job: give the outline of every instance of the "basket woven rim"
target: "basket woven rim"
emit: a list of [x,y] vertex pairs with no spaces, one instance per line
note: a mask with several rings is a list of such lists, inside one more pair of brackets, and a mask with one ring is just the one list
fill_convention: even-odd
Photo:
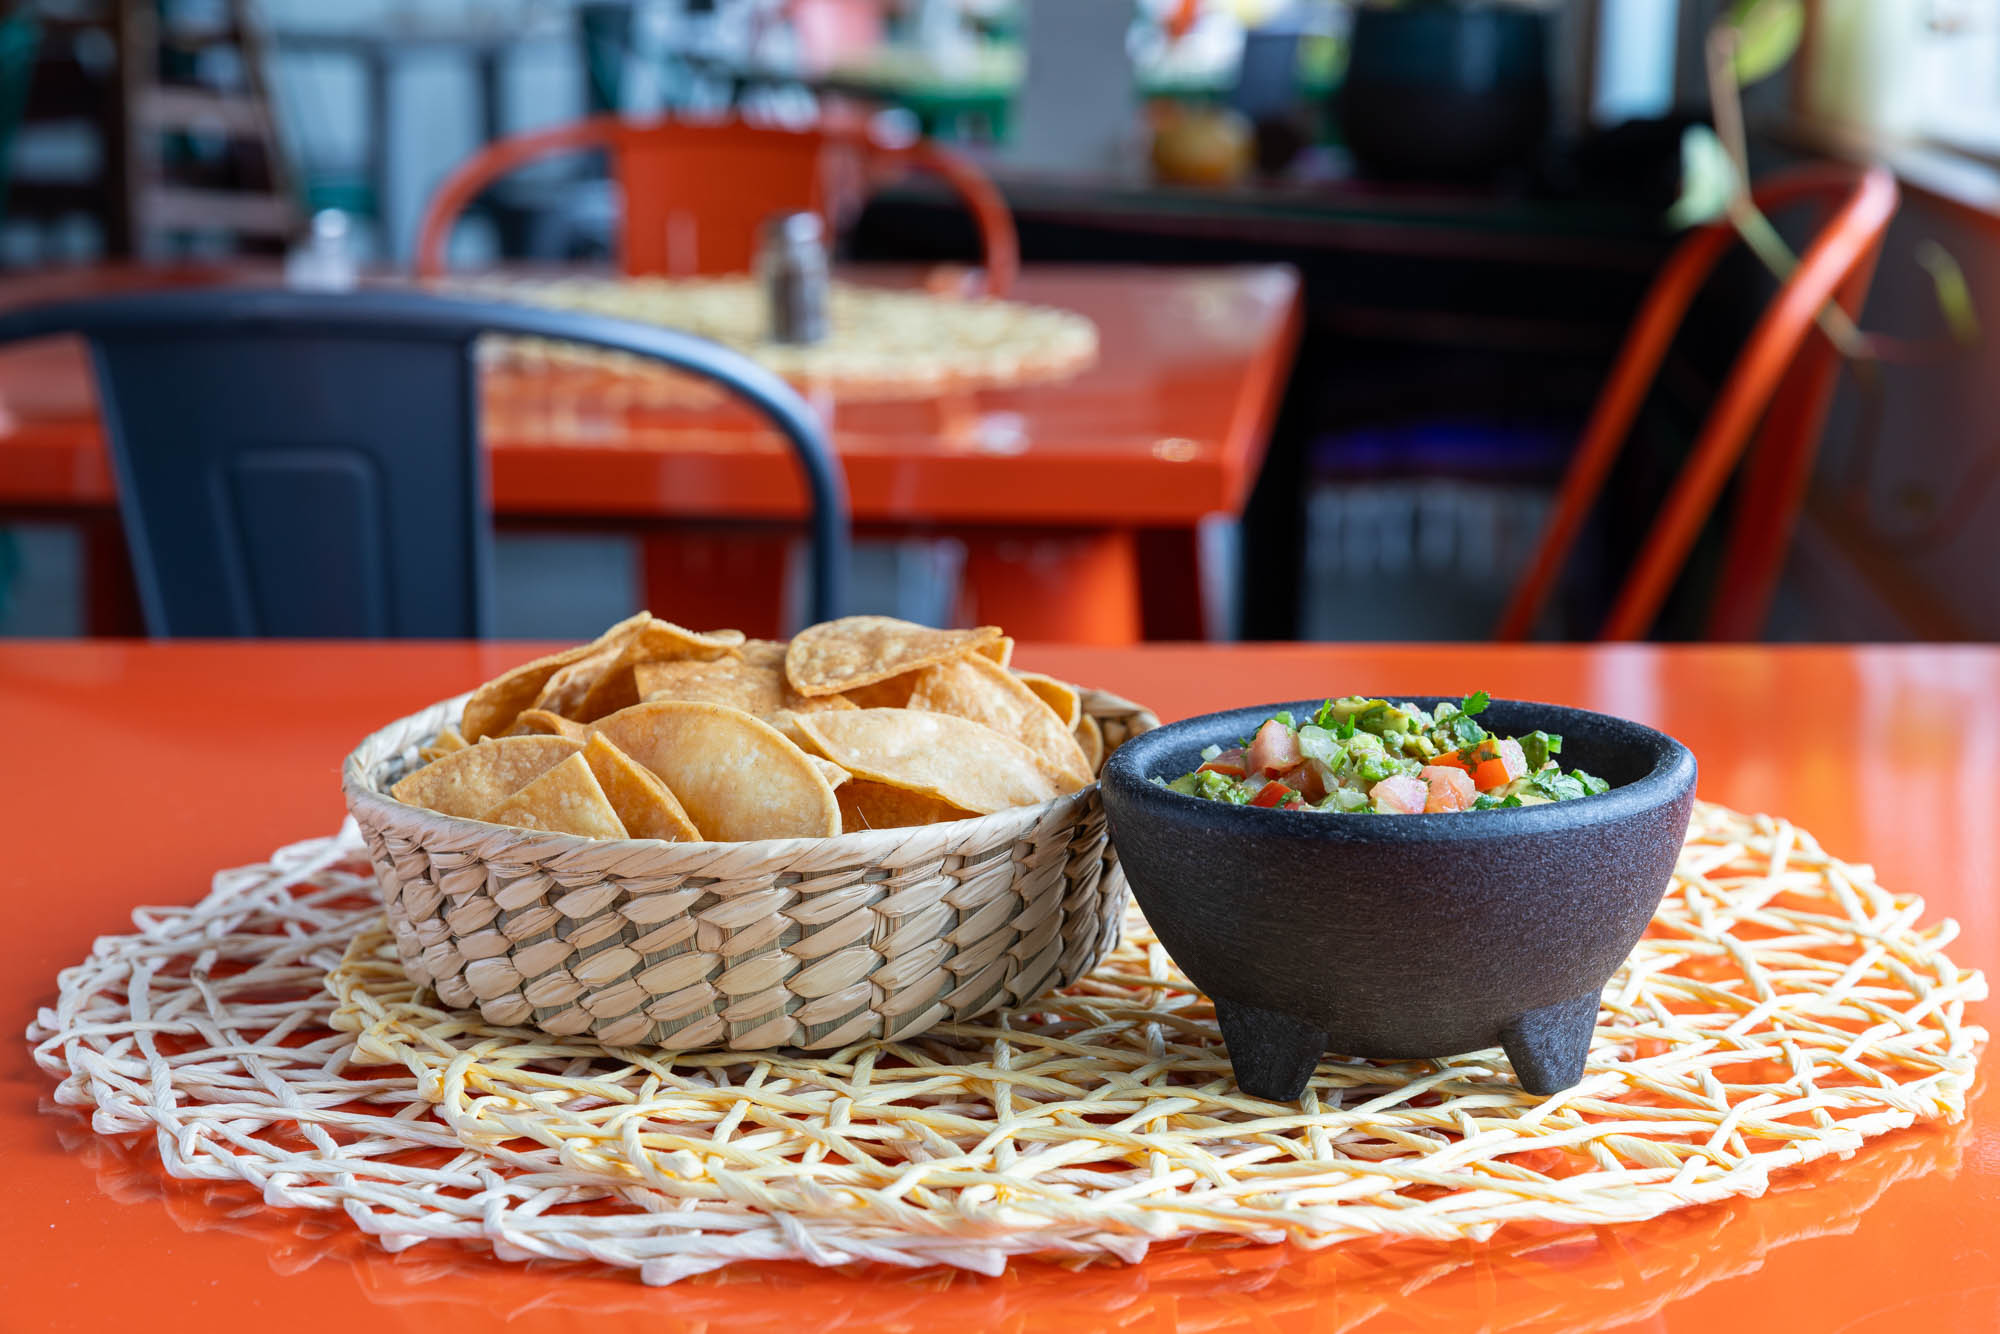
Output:
[[[955,821],[857,831],[818,837],[731,841],[669,841],[648,839],[601,839],[572,834],[537,831],[445,814],[399,801],[389,795],[380,774],[389,760],[420,736],[435,736],[445,725],[455,725],[472,690],[437,702],[391,722],[364,737],[348,754],[341,769],[341,785],[350,813],[358,818],[364,810],[420,831],[426,844],[462,845],[465,850],[488,845],[496,830],[511,833],[525,856],[537,860],[565,853],[652,850],[718,855],[728,849],[742,856],[761,854],[780,859],[832,845],[863,858],[876,851],[898,851],[926,833],[934,833],[940,843],[984,843],[990,839],[1008,838],[1061,810],[1079,808],[1095,797],[1102,779],[1043,802]],[[1147,707],[1103,690],[1076,684],[1084,710],[1100,716],[1126,714],[1140,723],[1135,733],[1159,727],[1158,717]]]

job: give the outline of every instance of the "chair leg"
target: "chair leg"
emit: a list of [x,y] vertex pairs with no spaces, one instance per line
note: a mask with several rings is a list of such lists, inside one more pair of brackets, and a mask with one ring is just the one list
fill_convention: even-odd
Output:
[[1119,645],[1137,642],[1142,634],[1139,566],[1135,536],[1130,530],[1012,532],[1004,531],[961,534],[966,550],[960,617],[969,623],[997,624],[1019,640],[1079,644]]
[[783,636],[784,601],[792,536],[780,530],[738,529],[676,529],[647,533],[641,540],[642,583],[647,609],[659,616],[696,630],[734,627],[753,637],[775,638]]
[[1146,529],[1138,534],[1144,637],[1153,641],[1195,641],[1207,639],[1207,615],[1199,532],[1198,528]]
[[83,562],[84,622],[86,634],[96,637],[141,637],[147,631],[121,521],[116,512],[90,514],[79,521]]

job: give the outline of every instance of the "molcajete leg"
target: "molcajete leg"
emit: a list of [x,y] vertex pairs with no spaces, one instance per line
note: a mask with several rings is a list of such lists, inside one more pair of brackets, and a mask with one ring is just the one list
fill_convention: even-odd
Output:
[[1295,1101],[1302,1094],[1326,1046],[1326,1033],[1293,1017],[1217,998],[1214,1003],[1238,1087],[1247,1094],[1276,1101]]
[[1582,1078],[1601,997],[1595,990],[1526,1013],[1504,1028],[1500,1039],[1523,1090],[1536,1095],[1554,1094],[1575,1084]]

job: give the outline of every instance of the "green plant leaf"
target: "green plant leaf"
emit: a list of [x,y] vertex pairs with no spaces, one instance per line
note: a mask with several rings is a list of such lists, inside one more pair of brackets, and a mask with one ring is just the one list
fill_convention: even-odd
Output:
[[1965,274],[1953,255],[1935,240],[1927,239],[1915,246],[1913,258],[1931,277],[1939,307],[1954,340],[1963,345],[1971,345],[1980,341],[1981,327]]
[[1725,21],[1737,29],[1739,35],[1734,54],[1734,71],[1738,83],[1745,86],[1755,83],[1777,72],[1792,58],[1801,43],[1805,18],[1803,0],[1734,0]]
[[1681,138],[1681,193],[1667,213],[1667,220],[1674,228],[1687,228],[1711,222],[1723,216],[1739,186],[1738,174],[1729,153],[1711,127],[1698,124],[1687,127]]

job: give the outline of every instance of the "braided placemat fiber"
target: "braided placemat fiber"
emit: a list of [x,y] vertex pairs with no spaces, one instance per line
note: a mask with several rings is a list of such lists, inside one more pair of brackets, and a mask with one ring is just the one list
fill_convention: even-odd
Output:
[[818,1055],[665,1054],[560,1041],[430,1006],[393,961],[354,833],[286,848],[268,864],[226,872],[198,906],[138,912],[135,934],[103,938],[30,1031],[62,1103],[90,1107],[100,1132],[151,1130],[174,1176],[250,1180],[273,1205],[340,1210],[395,1250],[429,1237],[483,1241],[504,1257],[595,1258],[664,1282],[746,1258],[953,1264],[990,1273],[1024,1253],[1138,1256],[1155,1242],[1218,1234],[1316,1247],[1355,1237],[1485,1238],[1509,1222],[1598,1223],[1646,1218],[1690,1204],[1763,1191],[1771,1174],[1920,1120],[1958,1120],[1985,1033],[1964,1017],[1986,983],[1945,956],[1952,923],[1921,924],[1922,900],[1889,892],[1786,822],[1700,806],[1676,878],[1647,937],[1608,986],[1586,1079],[1551,1099],[1521,1094],[1495,1052],[1431,1062],[1326,1061],[1299,1106],[1267,1103],[1236,1093],[1209,1004],[1179,976],[1136,914],[1120,947],[1088,978],[1027,1010]]

